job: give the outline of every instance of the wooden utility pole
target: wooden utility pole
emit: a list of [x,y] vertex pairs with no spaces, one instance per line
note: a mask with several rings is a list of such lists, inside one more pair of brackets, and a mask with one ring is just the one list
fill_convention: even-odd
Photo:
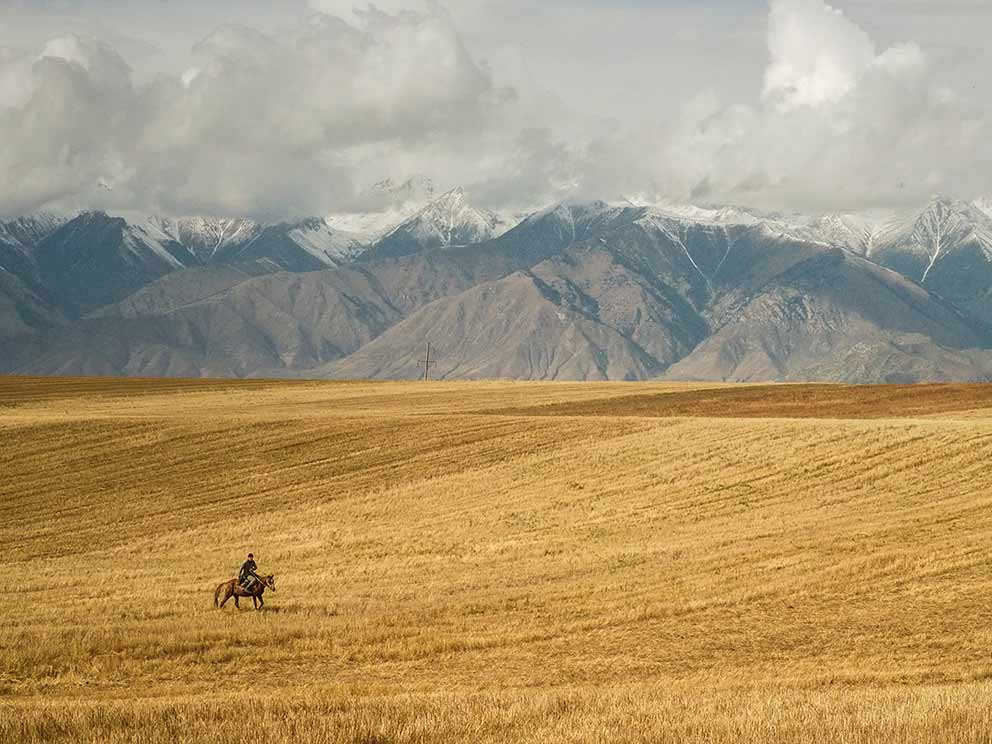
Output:
[[426,352],[426,357],[418,362],[418,366],[424,366],[424,375],[423,379],[425,382],[429,381],[429,374],[431,367],[437,365],[436,361],[431,359],[431,346],[428,341]]

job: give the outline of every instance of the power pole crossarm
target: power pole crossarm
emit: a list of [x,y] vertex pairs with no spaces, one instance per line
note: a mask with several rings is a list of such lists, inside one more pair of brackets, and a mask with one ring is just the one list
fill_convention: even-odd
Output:
[[437,362],[431,358],[431,346],[429,342],[427,346],[425,359],[419,360],[418,366],[424,366],[424,374],[423,379],[425,382],[429,381],[429,375],[431,367],[436,366]]

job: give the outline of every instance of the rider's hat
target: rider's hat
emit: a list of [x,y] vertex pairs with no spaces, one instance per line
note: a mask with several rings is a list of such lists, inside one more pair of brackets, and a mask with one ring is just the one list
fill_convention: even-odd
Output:
[[247,557],[249,558],[253,558],[253,553],[249,553]]

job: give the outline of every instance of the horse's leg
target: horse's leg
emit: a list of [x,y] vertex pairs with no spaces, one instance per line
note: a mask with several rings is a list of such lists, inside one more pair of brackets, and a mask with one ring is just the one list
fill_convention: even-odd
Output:
[[259,609],[258,603],[258,599],[257,595],[252,595],[252,597],[253,605],[256,610]]
[[257,597],[258,601],[258,605],[256,609],[261,610],[264,605],[264,602],[260,593]]
[[222,609],[231,596],[231,595],[229,590],[225,591],[223,599],[220,602],[218,607]]
[[233,597],[235,605],[237,609],[240,609],[239,598],[237,594],[234,594]]

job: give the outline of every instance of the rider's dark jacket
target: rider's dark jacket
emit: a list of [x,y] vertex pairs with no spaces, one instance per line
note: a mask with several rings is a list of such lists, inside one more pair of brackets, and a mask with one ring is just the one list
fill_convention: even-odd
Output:
[[257,569],[257,566],[254,560],[250,559],[244,562],[241,567],[239,573],[239,582],[242,583],[247,579],[249,575],[253,575]]

